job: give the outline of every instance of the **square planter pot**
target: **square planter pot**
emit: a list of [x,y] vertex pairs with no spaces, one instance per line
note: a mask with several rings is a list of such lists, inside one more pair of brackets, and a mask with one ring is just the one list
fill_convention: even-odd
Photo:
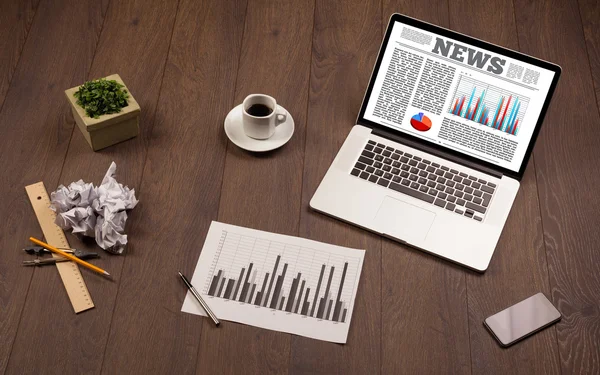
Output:
[[139,122],[140,108],[129,89],[126,86],[118,74],[113,74],[104,78],[107,80],[114,80],[122,84],[129,94],[128,100],[128,106],[124,107],[118,113],[102,115],[97,119],[89,117],[85,112],[84,108],[76,104],[77,98],[73,95],[79,88],[79,86],[71,88],[64,92],[70,104],[74,118],[83,135],[94,151],[96,151],[139,135]]

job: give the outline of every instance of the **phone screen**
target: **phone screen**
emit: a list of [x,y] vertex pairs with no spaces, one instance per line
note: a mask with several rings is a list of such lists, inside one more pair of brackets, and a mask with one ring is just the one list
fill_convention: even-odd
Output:
[[485,324],[492,332],[498,340],[504,346],[508,346],[525,337],[559,320],[561,316],[560,312],[553,306],[543,293],[539,293],[491,316],[485,320]]

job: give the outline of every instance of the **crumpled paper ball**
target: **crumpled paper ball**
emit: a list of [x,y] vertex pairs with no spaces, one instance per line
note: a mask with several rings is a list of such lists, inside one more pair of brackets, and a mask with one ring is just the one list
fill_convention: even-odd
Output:
[[67,187],[60,185],[55,192],[51,193],[52,208],[57,214],[55,223],[65,230],[72,229],[72,233],[95,238],[97,244],[106,251],[121,255],[127,243],[127,236],[124,232],[125,224],[128,217],[126,211],[132,209],[137,205],[138,201],[135,197],[135,189],[130,189],[115,180],[116,164],[112,162],[100,185],[96,187],[91,183],[85,183],[82,179],[72,183]]

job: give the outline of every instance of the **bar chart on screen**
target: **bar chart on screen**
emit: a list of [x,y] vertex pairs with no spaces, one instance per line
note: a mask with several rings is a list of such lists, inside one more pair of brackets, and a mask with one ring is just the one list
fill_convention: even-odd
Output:
[[458,116],[470,121],[513,135],[517,135],[522,125],[522,122],[529,103],[529,98],[487,83],[472,78],[467,76],[461,75],[455,90],[454,96],[448,111],[450,114]]
[[[364,257],[364,250],[351,249],[295,237],[281,235],[213,222],[204,246],[192,281],[219,318],[335,342],[345,342],[346,340]],[[187,311],[192,308],[198,309],[193,300],[186,298],[182,311]]]

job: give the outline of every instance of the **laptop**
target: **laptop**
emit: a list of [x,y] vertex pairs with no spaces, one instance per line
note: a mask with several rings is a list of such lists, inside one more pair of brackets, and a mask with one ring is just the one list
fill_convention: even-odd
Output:
[[356,122],[312,198],[309,206],[315,210],[481,272],[487,269],[513,203],[561,71],[559,66],[437,26],[395,13],[391,18]]

